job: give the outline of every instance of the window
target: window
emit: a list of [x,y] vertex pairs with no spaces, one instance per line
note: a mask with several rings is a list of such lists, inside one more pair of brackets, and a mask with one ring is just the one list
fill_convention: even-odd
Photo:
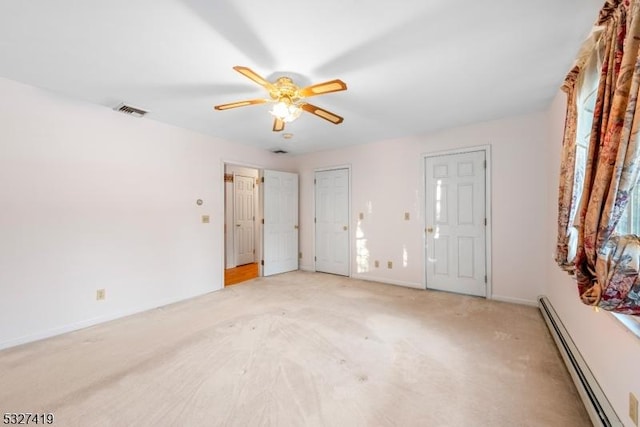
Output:
[[[580,204],[586,169],[593,121],[600,77],[600,71],[602,67],[601,48],[595,47],[584,65],[584,69],[576,83],[576,145],[573,189],[574,193],[569,218],[569,237],[568,260],[574,260],[577,248],[577,232],[576,227],[580,226],[576,217]],[[616,227],[616,234],[633,234],[640,235],[640,185],[635,185],[624,213]],[[640,316],[632,316],[615,313],[611,313],[633,333],[640,338]]]
[[636,184],[629,198],[628,204],[620,220],[615,229],[618,234],[631,234],[640,235],[640,185]]
[[[631,234],[640,235],[640,183],[637,183],[630,196],[629,201],[621,218],[615,229],[616,233],[621,234]],[[627,315],[614,313],[614,316],[632,331],[636,335],[640,338],[640,316],[629,316]]]
[[640,28],[629,19],[637,10],[637,2],[610,1],[603,7],[588,39],[583,44],[574,65],[566,76],[562,87],[568,96],[560,166],[556,260],[560,268],[575,276],[580,299],[584,304],[616,313],[635,314],[634,327],[640,315],[640,186],[635,190],[634,181],[640,174],[640,155],[638,133],[640,122],[639,86],[640,70],[637,66],[640,48],[636,42],[640,37]]
[[569,228],[568,232],[569,244],[567,260],[571,262],[575,257],[577,249],[577,232],[574,228],[580,225],[576,222],[576,216],[580,202],[584,180],[593,120],[598,91],[599,79],[600,75],[599,71],[602,65],[602,61],[600,57],[600,49],[595,49],[585,64],[584,69],[576,83],[577,92],[576,101],[577,118],[576,131],[576,143],[575,164],[573,188],[574,193],[569,216]]

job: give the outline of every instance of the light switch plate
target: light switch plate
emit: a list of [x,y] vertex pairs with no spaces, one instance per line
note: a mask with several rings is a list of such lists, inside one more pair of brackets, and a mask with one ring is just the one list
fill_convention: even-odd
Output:
[[106,296],[106,294],[105,289],[98,289],[96,292],[96,300],[101,301],[101,300],[105,300]]
[[359,213],[359,220],[363,220],[364,218],[364,213],[360,212],[362,213]]
[[388,261],[387,265],[388,269],[392,269],[393,268],[393,264],[392,261]]
[[375,261],[374,262],[374,266],[375,268],[379,268],[379,261],[377,260]]
[[409,212],[405,212],[404,214],[404,218],[405,220],[409,220],[410,218],[410,214]]

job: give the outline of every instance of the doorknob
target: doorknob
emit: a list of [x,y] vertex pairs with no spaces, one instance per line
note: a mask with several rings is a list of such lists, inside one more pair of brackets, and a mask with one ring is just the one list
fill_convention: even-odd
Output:
[[425,230],[429,233],[432,233],[433,232],[433,228],[432,227],[429,227]]

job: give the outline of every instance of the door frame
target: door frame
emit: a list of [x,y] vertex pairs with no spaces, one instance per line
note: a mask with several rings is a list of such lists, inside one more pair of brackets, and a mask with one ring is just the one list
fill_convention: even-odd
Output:
[[[315,176],[317,172],[346,169],[348,176],[348,225],[349,229],[348,238],[348,276],[345,277],[352,277],[352,257],[353,253],[352,246],[352,233],[355,229],[354,225],[354,221],[351,214],[352,212],[352,168],[351,164],[347,164],[343,165],[339,165],[319,168],[314,168],[313,173],[313,178],[315,181]],[[314,257],[313,266],[313,271],[316,272],[316,235],[315,220],[314,223],[312,237],[313,253]],[[313,187],[312,212],[315,219],[316,212],[316,195],[315,182]]]
[[262,226],[263,239],[262,244],[263,264],[262,273],[264,277],[300,270],[300,173],[274,169],[263,169],[262,200],[264,224]]
[[[253,219],[252,223],[253,245],[253,263],[255,263],[257,254],[256,245],[258,230],[256,220],[257,215],[258,217],[258,205],[257,201],[259,192],[259,186],[256,180],[259,180],[260,173],[257,169],[250,168],[258,173],[256,177],[244,175],[235,171],[232,173],[233,177],[233,201],[232,213],[233,223],[237,223],[237,217],[238,211],[236,207],[237,200],[236,195],[236,180],[240,177],[251,180],[252,188],[252,213]],[[239,252],[239,235],[236,228],[232,225],[228,230],[233,230],[234,258],[234,264],[237,266],[245,264],[239,264],[240,253]]]
[[423,267],[423,281],[424,289],[427,289],[427,238],[426,234],[427,222],[427,177],[426,162],[427,158],[450,155],[463,154],[471,152],[484,151],[486,164],[485,175],[485,212],[487,220],[485,239],[485,251],[487,283],[486,284],[486,299],[493,299],[492,286],[492,225],[491,184],[492,168],[491,145],[487,144],[485,145],[473,146],[460,148],[427,152],[422,154],[421,159],[422,163],[423,209],[423,253],[422,258],[424,263]]
[[[222,237],[220,245],[221,262],[220,281],[221,285],[220,289],[224,289],[224,276],[226,268],[225,258],[226,250],[226,237],[225,230],[226,212],[225,181],[226,165],[248,168],[257,170],[259,181],[263,176],[264,166],[238,161],[221,159],[220,165],[219,186],[220,195],[218,199],[222,208],[220,213],[222,228]],[[263,233],[262,220],[264,216],[263,195],[263,191],[260,185],[256,185],[257,198],[254,198],[254,203],[257,203],[255,224],[254,247],[256,251],[255,259],[258,264],[258,276],[262,278],[263,272],[261,262],[263,258],[263,250],[262,246],[263,238]]]

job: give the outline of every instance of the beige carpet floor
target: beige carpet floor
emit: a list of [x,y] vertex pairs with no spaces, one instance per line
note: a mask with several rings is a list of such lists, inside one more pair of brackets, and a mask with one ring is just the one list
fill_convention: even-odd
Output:
[[261,278],[201,297],[68,334],[0,352],[0,412],[53,412],[58,426],[538,426],[590,426],[590,422],[538,310],[534,308],[445,293],[416,290],[307,272],[294,272],[268,278]]

